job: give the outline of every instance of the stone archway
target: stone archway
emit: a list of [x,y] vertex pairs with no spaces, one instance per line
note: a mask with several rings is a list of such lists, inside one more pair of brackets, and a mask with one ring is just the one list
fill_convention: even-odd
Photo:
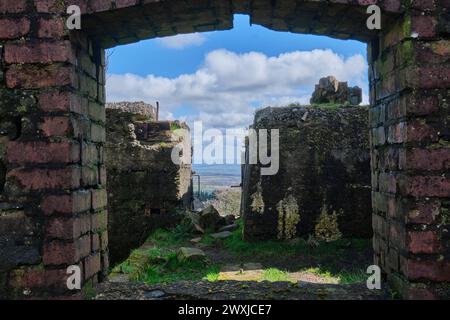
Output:
[[[436,298],[448,296],[450,283],[450,239],[448,223],[450,200],[449,96],[450,78],[449,0],[408,1],[394,0],[334,0],[328,1],[246,0],[0,0],[0,80],[1,160],[7,170],[1,199],[0,230],[1,251],[0,296],[69,296],[65,283],[67,265],[79,265],[85,288],[100,280],[108,268],[106,220],[105,168],[103,163],[105,83],[104,49],[145,39],[181,33],[231,29],[233,13],[249,14],[252,22],[274,30],[325,35],[343,39],[357,39],[369,43],[371,122],[372,194],[375,264],[379,265],[390,283],[406,298]],[[379,33],[366,29],[366,7],[373,2],[382,8],[383,23]],[[77,4],[82,10],[82,30],[70,33],[65,27],[66,7]]]

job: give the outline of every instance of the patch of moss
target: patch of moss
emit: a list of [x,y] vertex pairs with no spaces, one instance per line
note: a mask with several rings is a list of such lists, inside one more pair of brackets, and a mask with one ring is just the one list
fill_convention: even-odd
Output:
[[320,215],[317,223],[315,227],[315,238],[326,242],[330,242],[335,241],[341,238],[342,234],[339,229],[338,224],[338,216],[335,210],[332,214],[328,214],[326,207],[324,207]]
[[299,208],[296,199],[291,195],[282,200],[277,204],[278,218],[278,224],[277,228],[278,232],[277,239],[292,239],[296,234],[297,226],[300,221]]
[[252,201],[251,206],[253,212],[256,212],[261,214],[264,213],[264,201],[262,195],[260,182],[257,186],[257,191],[253,194],[251,196]]

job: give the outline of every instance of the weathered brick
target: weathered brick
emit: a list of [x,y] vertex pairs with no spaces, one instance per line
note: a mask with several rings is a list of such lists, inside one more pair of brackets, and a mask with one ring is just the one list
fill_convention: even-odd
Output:
[[441,249],[441,245],[439,236],[437,235],[435,231],[409,231],[407,235],[408,239],[408,249],[410,253],[417,254],[434,254],[439,253]]
[[401,152],[400,149],[393,147],[389,147],[391,148],[386,148],[384,154],[384,164],[385,168],[390,170],[395,171],[400,168],[399,167],[399,160]]
[[89,4],[89,9],[87,9],[91,12],[99,12],[108,10],[112,8],[112,4],[110,0],[97,0],[95,1],[90,1]]
[[437,24],[436,18],[433,16],[422,15],[418,15],[411,18],[411,28],[412,32],[418,34],[418,37],[422,38],[426,38],[433,37],[435,36],[437,32],[436,28]]
[[38,37],[43,38],[48,38],[55,39],[60,38],[66,35],[66,30],[65,23],[64,19],[60,18],[49,19],[41,18],[39,20]]
[[27,169],[23,168],[13,169],[8,172],[7,179],[13,179],[17,180],[24,190],[54,189],[70,189],[79,187],[80,183],[80,169],[76,167],[68,167],[61,169]]
[[386,138],[385,129],[384,127],[380,127],[378,128],[372,129],[371,133],[372,144],[376,146],[382,145],[386,143]]
[[391,144],[399,143],[403,143],[406,139],[406,124],[403,122],[393,125],[388,128],[388,136],[387,141]]
[[100,165],[99,168],[99,184],[105,186],[107,182],[107,173],[106,166],[104,165]]
[[47,112],[69,112],[82,113],[81,98],[67,91],[59,92],[61,91],[49,91],[40,93],[38,99],[39,103],[39,107],[42,111]]
[[90,116],[92,120],[96,121],[105,122],[106,117],[105,110],[105,106],[98,103],[94,103],[93,102],[89,103],[89,116]]
[[109,231],[105,230],[100,233],[100,247],[102,251],[106,251],[108,248],[108,232]]
[[36,89],[48,87],[70,85],[74,87],[77,87],[76,75],[72,68],[67,66],[61,66],[57,64],[51,64],[46,66],[28,65],[12,65],[6,72],[6,83],[8,88],[17,88]]
[[[41,13],[60,13],[65,12],[66,8],[66,7],[63,2],[62,2],[58,0],[34,0],[35,6],[37,11]],[[88,2],[85,0],[71,0],[69,4],[78,4],[84,2]]]
[[406,97],[400,99],[401,103],[405,105],[406,112],[409,114],[418,115],[426,115],[434,113],[439,110],[438,101],[437,96],[417,96],[409,95]]
[[75,163],[80,161],[80,147],[78,143],[74,142],[42,142],[38,141],[32,142],[27,142],[9,141],[7,145],[7,158],[10,163],[24,164],[31,163],[41,164],[44,163]]
[[66,284],[68,276],[65,269],[20,269],[12,272],[10,279],[9,285],[16,289],[40,289],[45,288],[48,290],[67,290]]
[[47,215],[57,213],[68,214],[82,212],[90,210],[91,206],[91,195],[90,191],[80,190],[81,191],[76,191],[66,195],[50,195],[44,198],[40,206],[42,211]]
[[402,195],[412,196],[417,198],[430,197],[450,197],[450,178],[443,176],[411,176],[407,177],[403,177],[399,185],[400,185],[399,189]]
[[89,279],[101,270],[101,260],[100,253],[95,253],[95,254],[88,256],[84,261],[84,266],[85,280]]
[[406,245],[406,231],[404,225],[400,223],[391,221],[391,223],[389,223],[389,244],[393,246],[398,249],[404,249]]
[[101,231],[106,230],[107,226],[107,212],[106,210],[93,214],[91,217],[91,227],[93,232]]
[[426,141],[438,141],[438,131],[434,128],[426,123],[425,121],[421,120],[412,120],[407,123],[406,133],[404,133],[405,142]]
[[103,126],[93,123],[91,126],[91,140],[95,142],[105,142],[106,138],[106,132],[104,126]]
[[398,251],[392,248],[391,247],[386,256],[386,262],[388,267],[395,272],[397,272],[399,268],[399,256]]
[[417,87],[427,89],[441,88],[444,89],[448,88],[450,85],[450,67],[443,65],[435,65],[424,67],[415,67],[416,76],[411,76],[409,85],[412,87]]
[[139,3],[139,0],[117,0],[116,2],[116,6],[117,8],[121,8],[130,7],[135,5]]
[[401,0],[382,0],[382,2],[383,3],[379,4],[382,9],[387,12],[393,12],[397,13],[402,11],[402,5]]
[[96,144],[83,142],[82,145],[82,163],[83,165],[87,165],[96,164],[100,162],[98,146]]
[[405,210],[404,205],[401,200],[402,199],[398,199],[395,197],[389,197],[387,201],[388,210],[388,214],[390,218],[396,219],[402,222],[406,221],[405,220]]
[[38,126],[44,136],[48,137],[59,136],[67,136],[69,137],[74,136],[73,132],[74,132],[72,124],[72,119],[67,116],[61,116],[59,117],[45,117],[41,123],[40,122]]
[[440,213],[441,207],[440,203],[437,201],[430,201],[425,203],[416,203],[410,207],[408,211],[407,218],[407,223],[416,224],[431,224],[435,222]]
[[95,233],[91,235],[91,248],[93,252],[100,250],[100,241],[99,234],[97,233]]
[[103,279],[107,276],[110,264],[109,259],[109,255],[108,251],[103,251],[101,254],[101,259],[102,275]]
[[99,183],[98,171],[98,167],[96,166],[88,166],[86,165],[81,168],[81,181],[83,186],[86,187],[97,186]]
[[444,64],[448,61],[450,52],[450,40],[441,40],[437,41],[429,41],[415,42],[410,50],[413,50],[413,54],[415,58],[415,62],[423,65],[428,64]]
[[69,240],[76,239],[82,235],[81,222],[81,218],[71,218],[57,217],[48,221],[46,228],[46,232],[45,234],[46,238],[54,239],[52,238],[60,239],[64,239]]
[[11,18],[0,18],[0,40],[5,40],[19,38],[23,36],[27,35],[30,30],[30,21],[26,18],[15,19]]
[[392,174],[382,173],[379,176],[379,187],[381,192],[386,193],[396,193],[397,189],[397,181],[396,176]]
[[106,208],[107,200],[107,194],[106,189],[94,189],[90,192],[92,192],[92,209],[94,210],[103,209],[105,206]]
[[387,202],[386,195],[385,195],[380,192],[372,192],[372,208],[377,211],[385,213],[387,212]]
[[4,50],[5,62],[9,64],[19,63],[40,63],[63,62],[74,62],[75,60],[74,52],[73,52],[69,41],[65,41],[63,42],[48,42],[34,43],[6,44]]
[[426,171],[437,170],[445,170],[450,169],[450,148],[432,149],[427,149],[413,148],[405,151],[405,156],[401,158],[403,163],[401,165],[402,168],[409,170],[422,170]]
[[373,231],[380,235],[385,236],[387,233],[386,224],[386,220],[382,217],[378,215],[373,215],[372,217],[372,221]]
[[90,237],[91,236],[87,235],[77,239],[73,242],[64,242],[56,240],[44,244],[43,255],[43,263],[46,265],[69,265],[78,263],[80,259],[89,255],[91,249],[90,245],[91,245]]
[[403,272],[406,277],[410,280],[439,281],[450,281],[450,263],[447,261],[423,260],[417,260],[407,259],[403,264]]
[[11,1],[7,0],[4,0],[0,1],[0,13],[19,13],[25,11],[26,7],[26,0],[17,0]]
[[436,6],[435,0],[413,0],[411,3],[413,8],[419,9],[422,10],[433,10],[437,7]]

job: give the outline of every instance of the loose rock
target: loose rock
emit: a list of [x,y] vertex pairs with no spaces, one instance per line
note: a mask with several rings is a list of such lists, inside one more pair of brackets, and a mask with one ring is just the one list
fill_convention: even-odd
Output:
[[212,238],[217,239],[224,239],[232,235],[233,234],[229,231],[223,231],[221,232],[215,233],[210,235]]
[[201,261],[206,259],[206,257],[205,253],[201,250],[197,248],[184,247],[180,247],[177,252],[177,258],[180,262],[191,261]]

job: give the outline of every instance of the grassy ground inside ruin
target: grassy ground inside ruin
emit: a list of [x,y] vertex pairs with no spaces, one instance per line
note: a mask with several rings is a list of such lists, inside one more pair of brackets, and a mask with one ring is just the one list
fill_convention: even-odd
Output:
[[[174,282],[182,280],[198,280],[202,279],[210,281],[230,280],[249,281],[288,281],[294,283],[298,281],[308,281],[324,283],[339,283],[344,284],[362,282],[367,278],[365,270],[370,263],[371,247],[370,240],[352,239],[342,239],[329,243],[321,243],[317,246],[311,246],[301,238],[286,242],[274,241],[263,241],[255,243],[249,243],[242,240],[242,225],[228,238],[224,240],[216,240],[207,235],[203,236],[201,241],[196,245],[191,244],[189,240],[198,236],[191,233],[187,226],[181,225],[172,230],[156,230],[142,247],[133,251],[128,259],[113,269],[111,276],[124,276],[133,281],[141,281],[151,284]],[[209,258],[205,261],[178,262],[176,254],[177,249],[183,246],[201,248]],[[230,266],[241,266],[247,263],[258,264],[262,266],[254,270],[247,270],[241,269],[226,273],[226,268]]]

